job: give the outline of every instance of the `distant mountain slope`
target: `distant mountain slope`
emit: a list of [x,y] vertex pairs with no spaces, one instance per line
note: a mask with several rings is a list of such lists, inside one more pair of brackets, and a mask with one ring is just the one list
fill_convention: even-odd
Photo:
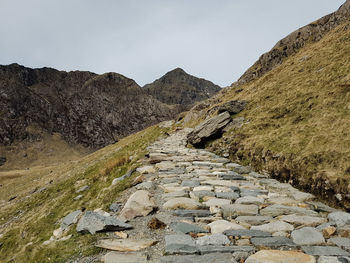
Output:
[[308,43],[317,42],[328,32],[350,18],[350,1],[348,0],[336,11],[318,20],[295,31],[280,41],[268,52],[262,55],[257,62],[246,71],[239,79],[238,83],[245,83],[251,81],[260,77],[282,63],[284,59],[294,54]]
[[164,76],[150,84],[148,84],[143,87],[145,91],[149,94],[153,96],[163,103],[172,104],[191,105],[198,101],[200,101],[209,98],[220,90],[219,86],[207,80],[195,77],[186,73],[183,69],[177,68],[165,74]]
[[282,63],[263,75],[243,84],[239,84],[223,90],[212,98],[191,109],[184,119],[188,124],[192,126],[211,115],[215,115],[220,105],[230,100],[243,100],[248,101],[247,108],[236,117],[245,117],[245,124],[240,128],[235,128],[224,134],[222,138],[206,145],[220,154],[229,154],[230,158],[245,164],[249,164],[260,170],[266,171],[274,177],[317,194],[325,199],[350,210],[350,104],[350,9],[343,9],[350,6],[350,0],[342,6],[341,10],[349,10],[338,19],[344,22],[332,29],[316,42],[306,44],[295,53],[284,59]]
[[145,93],[143,89],[134,81],[116,73],[108,73],[100,75],[89,72],[76,71],[72,72],[59,71],[51,68],[31,69],[15,64],[7,66],[0,66],[0,144],[10,144],[16,140],[37,140],[33,127],[37,126],[51,133],[60,133],[69,142],[73,142],[93,148],[100,148],[116,141],[122,137],[164,120],[174,117],[177,112],[176,107],[170,107],[158,101]]

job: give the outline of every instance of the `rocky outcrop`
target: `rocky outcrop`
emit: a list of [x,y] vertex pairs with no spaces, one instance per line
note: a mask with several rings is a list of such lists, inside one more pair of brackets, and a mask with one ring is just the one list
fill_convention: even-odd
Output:
[[218,107],[218,113],[222,113],[226,111],[230,113],[232,115],[237,114],[244,110],[245,107],[247,103],[246,101],[237,100],[234,100],[227,102]]
[[284,59],[294,54],[307,44],[319,41],[323,36],[331,30],[350,18],[350,0],[347,0],[337,11],[326,16],[314,22],[295,31],[280,41],[268,52],[262,55],[257,62],[242,75],[236,84],[240,84],[249,82],[260,77],[282,63]]
[[200,147],[202,147],[205,142],[220,135],[222,132],[223,128],[224,128],[230,123],[231,119],[230,115],[227,111],[211,118],[197,126],[188,136],[188,142],[195,146]]
[[177,109],[161,103],[151,96],[146,94],[142,88],[138,86],[136,82],[117,73],[108,73],[100,75],[89,72],[76,71],[72,72],[59,71],[51,68],[31,69],[15,64],[7,66],[0,66],[0,144],[10,144],[16,140],[37,140],[41,137],[35,131],[40,128],[50,133],[56,132],[62,134],[67,141],[77,143],[94,148],[99,148],[115,142],[120,138],[154,124],[174,117],[177,113]]
[[143,88],[148,94],[153,96],[160,101],[167,104],[172,104],[191,105],[198,101],[206,99],[212,96],[222,88],[207,80],[195,77],[186,73],[183,69],[177,68],[165,74],[164,76],[150,84],[145,85]]

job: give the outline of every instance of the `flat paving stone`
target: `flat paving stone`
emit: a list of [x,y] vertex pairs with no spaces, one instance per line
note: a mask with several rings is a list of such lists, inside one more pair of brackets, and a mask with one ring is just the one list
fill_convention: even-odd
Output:
[[99,240],[95,246],[98,247],[111,250],[123,252],[128,252],[139,251],[151,246],[152,246],[159,242],[157,240],[145,239],[134,240],[130,239],[101,239],[103,240]]
[[214,253],[229,253],[231,254],[237,252],[244,252],[253,253],[255,252],[255,248],[252,246],[218,246],[213,245],[209,246],[198,246],[199,252],[202,255]]
[[182,180],[181,186],[195,187],[200,185],[200,182],[197,180],[184,180],[183,182]]
[[313,194],[307,193],[300,191],[296,190],[288,193],[290,197],[291,196],[294,199],[300,202],[304,202],[307,201],[312,200],[316,197]]
[[169,255],[176,254],[194,254],[198,252],[194,239],[187,235],[166,235],[165,238],[165,253]]
[[254,205],[259,205],[264,203],[264,199],[259,197],[251,196],[245,196],[240,198],[235,201],[235,204],[239,204]]
[[214,253],[213,254],[203,255],[196,255],[180,256],[182,255],[176,256],[166,256],[161,258],[160,261],[162,263],[224,263],[228,263],[233,262],[231,263],[236,263],[233,259],[231,255],[232,254]]
[[268,191],[264,190],[256,190],[242,189],[241,187],[240,192],[240,194],[242,197],[247,196],[257,196],[264,195],[268,193]]
[[212,215],[212,213],[208,210],[185,210],[179,209],[174,211],[173,215],[181,217],[208,217]]
[[293,231],[294,229],[293,225],[290,224],[282,221],[273,221],[275,222],[270,222],[270,223],[251,227],[251,230],[258,230],[272,233],[282,231]]
[[202,191],[213,191],[214,187],[213,189],[213,186],[201,185],[202,186],[198,186],[193,188],[193,192]]
[[333,237],[329,239],[329,242],[332,244],[334,244],[338,246],[339,247],[343,248],[347,250],[350,250],[350,238],[338,237]]
[[298,245],[320,245],[326,242],[321,232],[320,232],[315,228],[309,227],[305,227],[300,229],[296,230],[291,233],[291,237],[294,243]]
[[168,200],[167,202],[163,204],[163,207],[166,209],[198,209],[202,207],[201,203],[198,202],[190,198],[182,197],[178,197],[180,198],[176,198]]
[[184,197],[188,197],[189,196],[188,192],[184,191],[178,191],[174,192],[168,193],[162,195],[162,198],[166,201],[167,201],[174,198]]
[[223,234],[214,234],[212,235],[211,235],[200,237],[196,240],[196,244],[199,246],[214,245],[219,246],[223,246],[228,245],[231,243],[227,236]]
[[224,220],[217,220],[207,225],[210,227],[211,231],[211,233],[215,234],[216,233],[222,233],[227,230],[234,230],[245,229],[244,227],[238,224]]
[[338,211],[339,212],[334,212],[329,214],[328,217],[329,221],[335,222],[338,227],[343,226],[347,224],[350,224],[350,213],[349,213]]
[[174,222],[170,224],[170,228],[174,231],[178,233],[182,233],[186,234],[191,233],[208,233],[209,231],[197,225],[183,222]]
[[108,253],[102,257],[102,261],[106,263],[148,263],[147,256],[140,253],[124,253],[114,252],[110,252]]
[[288,223],[290,223],[296,225],[313,226],[317,226],[327,222],[327,220],[326,218],[318,217],[305,216],[291,215],[285,215],[279,218],[279,219]]
[[165,193],[177,192],[184,191],[188,192],[190,191],[190,187],[184,186],[162,186],[163,189]]
[[260,213],[261,215],[270,216],[274,216],[272,217],[283,215],[287,215],[294,214],[299,215],[314,216],[318,216],[318,213],[314,211],[305,208],[289,206],[281,205],[279,205],[275,204],[277,205],[272,205],[268,207],[261,210]]
[[284,247],[288,247],[292,248],[297,246],[293,241],[286,237],[256,237],[251,239],[251,242],[254,246],[261,247],[277,248]]
[[336,209],[324,204],[325,203],[314,201],[308,201],[305,203],[312,205],[314,210],[318,212],[325,212],[330,213],[338,211]]
[[209,197],[215,197],[215,193],[214,192],[202,190],[203,191],[194,191],[190,192],[190,197],[193,199],[198,201],[202,199],[202,200],[205,199],[209,199]]
[[349,257],[350,255],[350,253],[349,253],[342,249],[338,247],[330,246],[303,246],[301,247],[304,252],[310,255],[319,256],[345,256]]
[[181,182],[180,181],[179,177],[173,177],[171,178],[165,178],[161,180],[162,185],[163,184],[177,183]]
[[241,216],[247,216],[256,215],[259,213],[259,209],[257,205],[250,205],[236,204],[232,204],[230,205],[226,205],[222,207],[223,218],[227,218]]
[[248,174],[253,170],[250,167],[246,166],[236,166],[235,168],[234,166],[232,170],[237,173],[242,174]]
[[271,237],[271,233],[258,230],[253,230],[243,229],[241,230],[230,230],[224,231],[224,234],[231,237],[231,236],[234,237]]
[[233,201],[237,200],[240,196],[238,193],[231,191],[233,192],[215,192],[215,196],[218,198],[227,199]]
[[246,263],[316,263],[316,259],[313,256],[307,255],[303,253],[295,251],[290,251],[270,250],[262,250],[249,257],[245,262]]
[[272,221],[273,218],[270,216],[239,216],[234,220],[239,223],[245,222],[251,225],[259,225],[267,223]]
[[318,263],[350,263],[350,257],[344,257],[340,256],[342,257],[325,256],[320,256],[317,262]]
[[232,173],[221,174],[217,176],[219,179],[226,180],[247,180],[246,177],[245,177],[234,172]]
[[264,178],[269,178],[267,177],[269,176],[265,175],[255,172],[251,172],[250,171],[249,176],[259,179]]
[[222,207],[222,206],[231,204],[231,200],[226,199],[212,198],[210,199],[204,203],[206,206],[211,207]]

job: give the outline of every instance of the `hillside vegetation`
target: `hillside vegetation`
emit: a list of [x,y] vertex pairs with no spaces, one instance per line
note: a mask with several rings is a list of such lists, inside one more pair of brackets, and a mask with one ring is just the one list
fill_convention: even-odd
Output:
[[[98,253],[100,249],[94,247],[95,242],[102,234],[90,235],[81,235],[73,228],[66,234],[73,234],[70,239],[43,246],[43,242],[49,239],[55,229],[59,227],[61,219],[69,213],[78,209],[92,210],[101,208],[108,212],[108,206],[120,196],[121,192],[131,186],[137,174],[136,172],[130,177],[114,185],[111,184],[114,179],[119,177],[142,163],[148,145],[164,134],[167,129],[153,126],[138,133],[125,138],[116,143],[84,157],[77,161],[64,163],[59,166],[49,168],[40,174],[34,172],[23,177],[5,178],[0,177],[2,197],[6,196],[7,191],[11,191],[9,185],[21,185],[22,192],[18,191],[16,199],[0,203],[1,207],[0,216],[0,262],[63,262]],[[77,195],[76,190],[87,184],[90,188],[82,193],[83,197],[78,200],[73,200]]]
[[188,115],[187,122],[193,125],[210,114],[214,114],[218,104],[235,99],[248,100],[248,107],[237,116],[245,116],[246,124],[241,128],[226,133],[223,138],[212,143],[210,147],[219,152],[229,152],[232,159],[237,159],[244,163],[248,163],[262,170],[266,170],[276,177],[317,193],[327,199],[350,209],[350,64],[350,23],[346,22],[326,34],[319,42],[307,45],[294,55],[289,57],[282,64],[258,79],[243,85],[234,86],[221,92],[214,98],[195,107]]

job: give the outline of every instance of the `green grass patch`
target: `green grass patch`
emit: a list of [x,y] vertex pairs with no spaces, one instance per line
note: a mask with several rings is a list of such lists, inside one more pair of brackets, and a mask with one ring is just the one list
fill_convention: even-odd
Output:
[[[130,136],[91,155],[78,164],[82,166],[81,172],[74,174],[69,173],[61,180],[53,184],[41,193],[34,193],[29,197],[0,212],[0,224],[4,227],[7,223],[4,235],[1,239],[0,262],[64,262],[71,258],[90,255],[98,253],[99,249],[94,247],[95,240],[102,234],[92,235],[82,235],[77,233],[74,228],[69,231],[73,238],[66,241],[57,242],[47,245],[41,244],[50,238],[53,231],[59,227],[59,221],[67,214],[78,209],[93,210],[97,208],[107,209],[109,205],[117,199],[121,192],[130,187],[136,175],[130,177],[112,186],[112,180],[123,175],[129,170],[139,166],[139,160],[143,158],[146,152],[146,147],[164,133],[167,129],[160,129],[157,125]],[[82,180],[82,185],[89,185],[90,189],[81,193],[83,197],[77,201],[72,200],[78,195],[76,191],[81,185],[76,184]],[[91,159],[95,159],[93,165],[87,165]]]

